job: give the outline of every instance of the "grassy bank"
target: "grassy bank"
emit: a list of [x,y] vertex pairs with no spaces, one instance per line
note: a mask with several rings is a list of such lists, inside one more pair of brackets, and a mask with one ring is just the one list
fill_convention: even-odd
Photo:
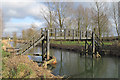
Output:
[[[78,41],[80,42],[76,41],[51,41],[50,47],[52,48],[66,50],[72,51],[80,53],[84,53],[85,45],[85,41]],[[103,50],[105,54],[109,56],[109,55],[112,56],[119,56],[120,58],[120,43],[118,43],[110,41],[106,41],[102,43],[104,43],[104,45],[102,49]],[[89,44],[92,42],[88,41]],[[91,52],[91,47],[90,50]]]
[[51,71],[43,68],[44,67],[39,67],[37,63],[32,61],[31,59],[30,61],[27,55],[12,55],[12,53],[6,52],[2,50],[2,76],[3,80],[5,78],[40,78],[38,79],[45,78],[43,79],[50,78],[62,78],[58,76],[54,76],[52,73],[51,75]]
[[[52,44],[57,44],[70,45],[77,45],[84,46],[85,45],[85,41],[51,41]],[[113,45],[115,43],[111,42],[103,42],[105,46],[106,45]],[[92,43],[90,42],[92,41],[88,41],[88,44]]]

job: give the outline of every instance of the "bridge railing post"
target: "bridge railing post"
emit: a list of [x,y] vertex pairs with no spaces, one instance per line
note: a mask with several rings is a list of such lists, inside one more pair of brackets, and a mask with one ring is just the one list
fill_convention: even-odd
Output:
[[81,33],[81,38],[85,37],[84,36],[83,34],[84,34],[82,30]]
[[66,39],[66,29],[64,29],[64,39]]
[[74,38],[74,28],[73,30],[73,40]]
[[50,53],[49,52],[50,45],[49,36],[49,28],[47,31],[47,60],[49,60]]
[[62,29],[60,27],[60,37],[62,37]]
[[74,37],[78,37],[78,30],[75,30],[76,36]]
[[68,37],[70,37],[70,30],[68,30]]
[[55,38],[56,40],[56,35],[57,31],[56,33],[56,27],[55,30]]
[[82,31],[80,29],[80,41],[82,36]]
[[87,40],[88,38],[88,31],[86,31],[86,36],[85,36]]
[[51,28],[50,31],[51,35],[50,35],[52,38],[53,34],[53,30]]
[[92,41],[91,39],[92,43],[92,54],[93,52],[92,57],[95,52],[95,35],[93,31],[92,33]]
[[43,28],[41,28],[41,34],[43,34]]

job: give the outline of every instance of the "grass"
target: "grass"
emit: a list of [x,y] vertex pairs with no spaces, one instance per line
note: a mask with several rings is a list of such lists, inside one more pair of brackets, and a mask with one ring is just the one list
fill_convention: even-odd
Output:
[[113,45],[113,42],[103,42],[105,46],[106,45]]
[[10,55],[10,53],[8,52],[6,52],[2,50],[2,57],[9,57]]
[[18,68],[14,67],[16,68],[13,67],[11,68],[4,66],[7,64],[4,62],[7,62],[3,60],[2,71],[3,72],[2,76],[5,78],[29,78],[35,76],[36,76],[35,71],[31,70],[33,69],[31,68],[27,65],[23,63],[21,63],[16,67]]
[[[2,57],[6,57],[10,56],[10,53],[8,52],[6,52],[0,48],[0,52],[2,52]],[[2,45],[3,47],[3,44]]]
[[[54,44],[58,44],[71,45],[82,45],[82,47],[85,43],[85,41],[52,41],[50,42]],[[88,41],[89,44],[92,42]]]
[[[71,45],[80,45],[84,46],[85,45],[85,41],[52,41],[50,42],[54,44],[58,44]],[[114,43],[112,42],[103,42],[104,45],[112,45]],[[88,41],[88,45],[89,44],[92,42]]]
[[[53,77],[50,75],[52,74],[48,72],[50,71],[47,72],[46,73],[44,68],[40,68],[37,66],[38,65],[29,60],[27,56],[21,56],[23,55],[16,56],[12,56],[11,58],[11,53],[3,51],[1,48],[0,51],[2,51],[2,78],[38,78],[36,77],[42,78],[42,77],[46,79],[48,76]],[[2,45],[3,47],[3,44]]]

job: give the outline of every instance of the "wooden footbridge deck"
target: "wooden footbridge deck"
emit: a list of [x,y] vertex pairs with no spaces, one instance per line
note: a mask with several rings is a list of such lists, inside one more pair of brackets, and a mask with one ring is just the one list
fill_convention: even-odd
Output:
[[[50,40],[57,40],[57,41],[61,40],[59,41],[64,40],[66,41],[69,40],[73,41],[77,40],[81,41],[85,41],[85,53],[86,51],[85,55],[88,52],[88,48],[91,47],[91,50],[93,54],[100,51],[100,47],[104,46],[103,45],[102,41],[99,41],[101,40],[97,37],[98,36],[93,33],[95,32],[89,31],[84,31],[73,29],[67,29],[55,28],[51,28],[47,29],[47,28],[42,29],[44,28],[41,29],[36,32],[35,33],[32,37],[28,39],[28,43],[23,45],[24,46],[19,47],[19,50],[16,51],[20,54],[24,54],[28,52],[26,51],[28,51],[39,43],[42,42],[42,56],[43,60],[49,60],[49,55],[50,55],[49,51],[50,47]],[[88,44],[88,41],[91,41],[91,44]]]

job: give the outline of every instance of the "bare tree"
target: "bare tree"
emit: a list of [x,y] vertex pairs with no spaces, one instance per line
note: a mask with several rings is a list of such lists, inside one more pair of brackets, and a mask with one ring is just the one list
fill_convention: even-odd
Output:
[[90,9],[88,8],[84,8],[83,21],[83,25],[85,29],[83,30],[88,31],[86,30],[90,29],[90,24],[91,26],[90,21],[90,13],[89,15]]
[[76,28],[77,24],[76,26],[76,11],[78,11],[74,9],[74,3],[72,2],[70,2],[65,5],[67,5],[65,11],[65,16],[66,16],[64,20],[64,27],[67,28]]
[[77,26],[78,31],[79,30],[83,28],[83,19],[84,9],[82,5],[79,5],[77,9],[76,10],[75,15]]
[[54,22],[56,22],[54,10],[54,2],[45,2],[46,6],[48,7],[48,11],[47,11],[43,9],[42,10],[41,12],[43,17],[47,23],[48,28],[52,28],[54,26]]
[[56,22],[60,28],[63,28],[64,26],[66,16],[65,12],[66,14],[67,7],[67,3],[63,2],[58,2],[54,3],[55,5],[55,10],[54,8],[56,15]]
[[[107,27],[109,20],[107,13],[107,4],[104,2],[95,2],[95,6],[91,9],[93,9],[92,12],[92,21],[95,26],[94,29],[96,32],[96,34],[98,34],[98,35],[100,39],[102,35],[104,31],[103,31],[105,28],[105,26],[107,30]],[[98,33],[97,33],[97,32],[98,32]]]
[[118,25],[119,27],[118,22],[118,17],[119,19],[118,14],[118,4],[114,2],[113,1],[112,6],[110,12],[113,14],[111,14],[113,21],[113,22],[115,26],[118,37],[120,35],[118,29]]

